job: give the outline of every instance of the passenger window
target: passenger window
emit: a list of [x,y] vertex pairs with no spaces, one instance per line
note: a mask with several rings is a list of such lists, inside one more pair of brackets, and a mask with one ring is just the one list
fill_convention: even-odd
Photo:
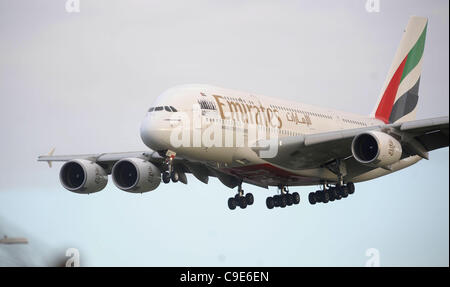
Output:
[[170,108],[168,106],[164,106],[164,109],[169,112],[172,112]]
[[162,111],[163,109],[163,107],[161,106],[157,107],[156,106],[155,111]]
[[177,112],[177,110],[172,106],[169,107],[171,108],[173,112]]
[[154,107],[152,107],[147,111],[149,112],[153,112],[154,111]]

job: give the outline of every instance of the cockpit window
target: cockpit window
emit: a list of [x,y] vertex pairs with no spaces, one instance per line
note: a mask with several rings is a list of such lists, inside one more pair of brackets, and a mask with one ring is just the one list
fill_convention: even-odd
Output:
[[156,107],[152,107],[147,111],[150,112],[155,112],[164,110],[170,112],[177,112],[177,110],[172,106],[160,106]]

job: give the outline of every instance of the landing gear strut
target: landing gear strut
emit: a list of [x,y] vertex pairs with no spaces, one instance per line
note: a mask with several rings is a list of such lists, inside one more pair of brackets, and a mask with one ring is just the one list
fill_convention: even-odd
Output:
[[284,208],[288,206],[296,205],[300,203],[300,195],[296,192],[292,193],[289,193],[289,190],[287,186],[280,185],[278,188],[280,194],[275,195],[272,197],[267,197],[266,201],[266,205],[268,209],[272,209],[275,207],[279,207]]
[[238,192],[235,196],[228,199],[228,206],[230,210],[234,210],[238,206],[243,209],[244,209],[248,206],[252,205],[254,202],[254,197],[252,193],[248,193],[244,195],[244,191],[242,188],[242,182],[238,187]]
[[318,190],[315,192],[311,192],[308,197],[310,204],[313,205],[319,202],[326,203],[345,198],[354,193],[355,187],[352,182],[349,182],[345,184],[337,184],[334,186],[328,186],[324,184],[322,190]]

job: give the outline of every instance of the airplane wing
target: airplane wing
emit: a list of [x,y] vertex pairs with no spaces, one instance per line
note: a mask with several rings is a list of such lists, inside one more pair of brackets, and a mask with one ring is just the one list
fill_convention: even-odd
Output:
[[[161,168],[165,163],[165,158],[163,157],[157,152],[151,150],[145,151],[126,152],[106,153],[90,154],[68,155],[53,155],[54,150],[53,148],[49,155],[42,155],[38,157],[38,161],[47,162],[51,168],[51,162],[64,162],[76,159],[86,159],[95,162],[104,168],[107,174],[111,174],[113,165],[118,161],[125,158],[140,158],[145,159],[151,162],[159,168]],[[183,173],[192,173],[197,179],[206,184],[208,181],[210,176],[217,177],[226,185],[230,187],[234,187],[238,184],[235,180],[220,172],[200,162],[196,162],[185,159],[179,156],[174,158],[174,165],[176,166],[177,170]],[[187,184],[187,177],[181,177],[180,182]]]
[[89,154],[73,155],[54,155],[50,154],[50,155],[39,156],[37,161],[56,162],[64,162],[69,161],[75,159],[86,159],[101,163],[115,162],[123,158],[136,157],[140,158],[144,157],[148,159],[152,158],[156,159],[163,158],[159,154],[153,151],[137,151],[135,152],[130,152],[108,153]]
[[[401,138],[403,157],[414,155],[419,155],[424,158],[428,158],[428,151],[447,146],[449,145],[449,117],[444,117],[429,119],[360,128],[284,138],[280,140],[276,157],[264,159],[271,163],[290,169],[306,169],[324,166],[337,159],[343,159],[352,158],[351,146],[353,138],[361,133],[373,130],[382,131]],[[38,156],[38,161],[52,162],[63,162],[78,159],[85,159],[95,162],[104,168],[106,173],[110,175],[113,165],[118,161],[125,158],[141,158],[149,161],[160,168],[165,164],[165,158],[153,150],[130,152],[108,153],[73,155],[53,155],[53,149],[50,155]],[[178,171],[192,174],[203,183],[207,183],[210,176],[218,178],[222,183],[231,188],[236,186],[240,183],[235,177],[225,174],[218,169],[201,162],[192,161],[178,156],[173,159]],[[252,181],[244,177],[243,181],[267,188],[265,184]],[[187,178],[183,177],[180,181],[187,184]],[[257,147],[253,149],[257,152],[262,149]]]
[[54,149],[47,155],[43,155],[38,157],[38,161],[44,161],[48,163],[50,168],[52,166],[52,162],[64,162],[76,159],[83,159],[90,160],[99,164],[103,167],[108,174],[110,174],[114,163],[124,158],[143,158],[148,160],[158,165],[163,163],[164,158],[160,156],[157,152],[151,151],[122,152],[112,153],[85,154],[75,155],[53,155]]
[[[278,152],[274,158],[265,158],[269,162],[290,169],[302,169],[319,167],[337,159],[345,159],[352,156],[351,146],[353,138],[363,132],[372,131],[381,131],[393,135],[401,139],[403,153],[403,157],[414,155],[418,155],[424,158],[428,159],[428,152],[443,147],[449,146],[449,117],[440,117],[436,118],[375,126],[314,134],[279,139]],[[261,147],[255,147],[255,152],[260,151]],[[267,146],[267,143],[261,143],[262,146]]]

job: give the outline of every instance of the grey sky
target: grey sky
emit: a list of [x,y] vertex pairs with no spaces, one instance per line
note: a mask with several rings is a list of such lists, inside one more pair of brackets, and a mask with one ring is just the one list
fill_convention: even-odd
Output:
[[[315,188],[301,188],[302,202],[298,207],[284,210],[266,211],[263,202],[270,192],[254,187],[246,186],[256,197],[256,207],[232,213],[226,208],[226,199],[234,193],[216,180],[205,186],[189,176],[190,185],[163,185],[156,191],[138,196],[118,191],[111,182],[103,192],[88,196],[73,194],[61,188],[58,178],[59,165],[49,170],[44,163],[36,163],[36,157],[56,146],[56,154],[145,150],[139,136],[139,126],[146,110],[157,96],[171,86],[188,83],[205,83],[368,115],[373,108],[409,16],[418,15],[429,18],[417,118],[426,118],[449,114],[449,1],[381,1],[381,13],[366,13],[364,0],[356,1],[81,1],[81,13],[66,13],[63,1],[0,1],[0,129],[2,133],[0,171],[0,217],[51,246],[71,244],[89,253],[91,265],[364,265],[366,248],[378,247],[387,265],[448,265],[448,148],[431,153],[431,160],[392,175],[359,185],[353,198],[324,206],[308,206],[306,195]],[[273,246],[279,241],[288,243],[275,252]]]

